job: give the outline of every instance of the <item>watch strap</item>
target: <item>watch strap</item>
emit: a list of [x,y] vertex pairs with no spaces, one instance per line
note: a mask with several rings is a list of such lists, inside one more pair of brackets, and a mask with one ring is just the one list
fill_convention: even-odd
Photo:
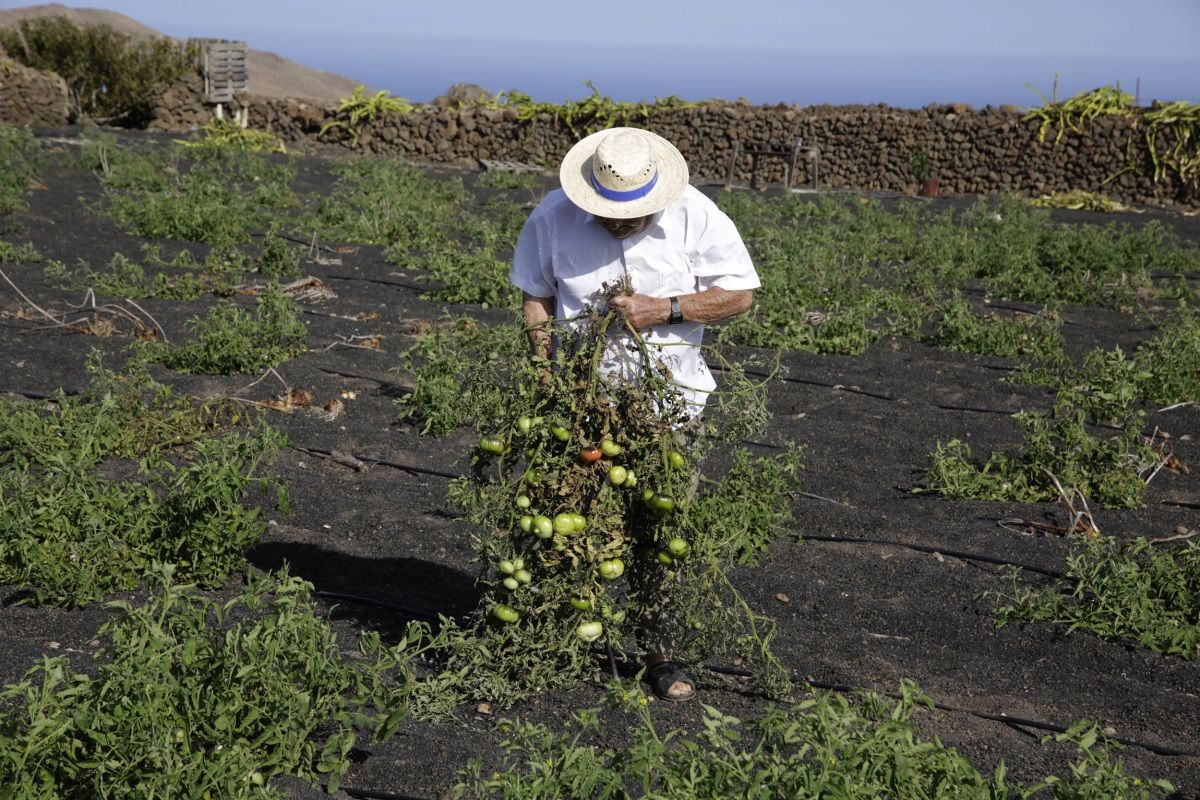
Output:
[[674,325],[682,323],[684,320],[682,314],[678,297],[670,297],[670,315],[668,320],[668,324]]

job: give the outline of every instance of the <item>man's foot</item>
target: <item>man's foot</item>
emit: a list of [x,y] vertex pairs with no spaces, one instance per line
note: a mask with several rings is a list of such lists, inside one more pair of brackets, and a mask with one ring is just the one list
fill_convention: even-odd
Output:
[[646,679],[653,693],[659,698],[666,701],[679,702],[690,700],[696,695],[695,682],[674,662],[664,655],[653,660],[647,659]]

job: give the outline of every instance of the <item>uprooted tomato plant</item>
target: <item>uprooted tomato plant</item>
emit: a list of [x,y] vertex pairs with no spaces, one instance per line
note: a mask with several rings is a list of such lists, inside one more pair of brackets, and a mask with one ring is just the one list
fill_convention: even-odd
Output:
[[[694,662],[712,656],[739,657],[750,663],[768,691],[783,694],[789,681],[770,650],[774,622],[749,606],[729,577],[731,567],[752,566],[791,516],[789,494],[801,465],[797,448],[758,458],[736,444],[766,422],[765,383],[752,383],[742,369],[714,350],[708,357],[720,360],[724,386],[710,396],[704,418],[673,382],[660,354],[615,311],[588,310],[579,319],[552,324],[556,346],[550,358],[517,359],[506,371],[490,367],[469,377],[507,383],[500,409],[474,422],[480,436],[469,474],[454,482],[449,495],[476,529],[483,599],[473,615],[460,625],[446,621],[436,639],[458,690],[474,698],[501,702],[593,675],[603,663],[597,644],[617,653],[666,638],[676,658]],[[719,477],[705,476],[701,464],[716,447],[733,454]],[[613,369],[614,358],[632,368]]]

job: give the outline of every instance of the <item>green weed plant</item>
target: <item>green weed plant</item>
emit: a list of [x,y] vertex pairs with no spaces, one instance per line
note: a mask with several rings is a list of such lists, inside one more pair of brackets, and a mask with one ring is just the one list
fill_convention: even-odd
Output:
[[25,195],[37,181],[44,166],[41,150],[28,128],[22,128],[0,123],[0,215],[7,215],[26,207]]
[[161,342],[139,342],[134,345],[135,362],[157,362],[177,371],[189,373],[233,375],[259,372],[303,353],[306,349],[307,328],[299,318],[295,303],[278,288],[268,288],[258,296],[256,309],[252,314],[231,301],[224,301],[211,308],[205,318],[194,317],[186,324],[191,341],[180,346]]
[[262,462],[282,447],[281,436],[257,423],[242,431],[220,431],[241,421],[239,414],[181,399],[140,371],[119,375],[106,370],[94,356],[90,363],[91,385],[83,396],[58,396],[48,411],[31,402],[0,401],[0,582],[30,587],[39,602],[78,604],[135,587],[157,561],[174,563],[181,578],[218,586],[243,562],[243,551],[266,531],[259,511],[242,504],[248,491],[278,489],[276,483],[257,474]]
[[[1109,508],[1132,508],[1141,506],[1145,488],[1142,473],[1158,463],[1159,458],[1140,433],[1146,414],[1132,407],[1135,398],[1128,392],[1118,394],[1099,388],[1088,393],[1077,387],[1061,387],[1051,412],[1021,412],[1015,415],[1022,430],[1022,445],[1016,452],[994,451],[981,465],[968,444],[958,439],[938,443],[931,456],[932,464],[926,474],[926,488],[948,499],[981,499],[1029,503],[1060,499],[1059,486],[1080,491],[1084,496]],[[1096,428],[1097,424],[1117,427],[1116,433]]]
[[[414,382],[413,390],[396,400],[399,421],[419,425],[421,433],[442,437],[479,420],[500,419],[509,404],[507,378],[510,374],[511,365],[527,358],[528,347],[523,334],[523,326],[514,323],[483,327],[469,317],[449,317],[432,322],[419,334],[415,343],[400,355],[403,370]],[[463,386],[470,386],[472,391],[464,392]]]
[[1078,755],[1066,778],[1052,776],[1026,787],[1011,782],[1002,761],[990,777],[981,774],[971,761],[936,738],[926,741],[910,720],[916,711],[929,702],[912,683],[905,682],[896,700],[865,692],[853,704],[843,696],[821,692],[793,707],[773,707],[747,722],[705,705],[701,729],[693,736],[682,730],[659,731],[640,691],[615,685],[609,697],[632,717],[626,746],[616,750],[602,739],[599,710],[577,711],[563,732],[519,720],[501,721],[505,754],[500,770],[486,770],[477,758],[460,775],[455,798],[589,797],[601,800],[649,797],[676,800],[713,797],[866,800],[883,797],[905,800],[945,799],[1014,800],[1042,797],[1070,800],[1088,797],[1161,798],[1174,789],[1169,782],[1131,777],[1092,723],[1083,720],[1050,740],[1077,748]]
[[118,252],[101,269],[94,268],[81,259],[73,269],[59,262],[48,264],[45,269],[46,275],[56,280],[61,287],[78,290],[91,290],[101,297],[135,298],[157,298],[173,300],[191,300],[210,295],[227,296],[233,294],[237,281],[246,281],[253,273],[271,278],[291,277],[299,273],[300,249],[273,231],[264,236],[258,255],[251,255],[244,249],[236,247],[212,248],[201,263],[188,249],[180,250],[171,261],[163,260],[159,246],[144,244],[138,261]]
[[176,143],[190,150],[194,155],[218,153],[233,151],[260,153],[286,153],[286,147],[280,138],[271,132],[242,127],[235,121],[225,118],[211,120],[201,128],[201,135],[199,139],[176,140]]
[[356,146],[363,128],[386,114],[406,114],[413,110],[413,104],[405,98],[391,96],[388,90],[380,90],[368,98],[364,85],[357,84],[349,97],[341,98],[335,113],[335,119],[323,125],[317,136],[323,136],[332,130],[341,129],[349,134],[351,147]]
[[528,94],[515,90],[504,91],[497,97],[496,106],[516,111],[520,120],[530,124],[530,130],[544,117],[566,128],[576,140],[597,131],[617,126],[648,127],[656,113],[666,110],[695,107],[696,103],[682,100],[674,95],[655,99],[654,103],[616,101],[606,95],[602,95],[592,81],[588,80],[584,82],[590,93],[580,100],[569,99],[561,104],[534,101]]
[[361,731],[389,737],[406,712],[406,688],[412,675],[405,643],[384,648],[377,635],[363,637],[355,660],[346,659],[328,622],[317,613],[309,584],[284,572],[251,577],[243,590],[225,601],[200,594],[169,565],[157,564],[148,575],[152,596],[141,606],[122,600],[105,604],[112,616],[99,631],[105,646],[96,654],[98,668],[77,672],[66,657],[45,658],[0,694],[0,781],[9,800],[175,797],[214,798],[280,798],[269,782],[277,775],[292,774],[336,792]]
[[509,257],[525,217],[518,204],[506,196],[496,196],[481,206],[473,205],[460,180],[437,180],[399,161],[375,157],[363,157],[334,167],[339,179],[330,195],[320,201],[314,213],[300,224],[323,239],[383,245],[387,260],[405,267],[423,269],[435,284],[422,297],[443,302],[515,307],[519,293],[508,283]]
[[97,210],[113,217],[133,234],[152,239],[167,239],[223,245],[246,244],[254,233],[277,226],[299,202],[289,185],[296,174],[294,165],[281,157],[226,143],[201,142],[194,147],[177,144],[166,150],[121,146],[104,134],[91,134],[85,142],[79,165],[95,172],[105,185],[105,200]]
[[1108,536],[1073,541],[1064,579],[1047,588],[1030,588],[1019,584],[1014,574],[1011,592],[989,592],[984,595],[1000,604],[994,612],[1000,626],[1019,620],[1069,625],[1069,632],[1086,629],[1105,639],[1132,641],[1145,648],[1195,661],[1200,659],[1200,544],[1187,540],[1173,547],[1156,546],[1140,537],[1125,545]]
[[966,289],[983,289],[988,297],[1022,301],[1055,309],[1071,303],[1111,308],[1136,305],[1170,291],[1152,280],[1151,273],[1185,274],[1200,267],[1200,248],[1184,242],[1168,228],[1154,222],[1135,228],[1125,225],[1071,225],[1052,222],[1047,212],[1013,196],[979,203],[964,212],[938,211],[913,203],[890,209],[864,198],[811,200],[791,195],[777,198],[734,193],[718,197],[719,206],[737,223],[762,279],[752,310],[721,328],[722,339],[756,346],[827,353],[857,354],[884,336],[920,336],[924,323],[950,311]]
[[970,304],[960,297],[946,303],[932,338],[938,346],[947,350],[1013,358],[1023,358],[1038,364],[1058,364],[1066,359],[1060,320],[1048,314],[1026,315],[1004,318],[991,313],[980,315],[973,312]]

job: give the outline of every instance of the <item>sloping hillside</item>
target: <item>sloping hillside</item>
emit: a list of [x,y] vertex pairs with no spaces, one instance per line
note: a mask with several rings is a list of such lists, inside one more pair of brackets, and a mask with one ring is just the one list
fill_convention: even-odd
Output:
[[[336,74],[309,68],[274,53],[249,48],[248,52],[249,70],[249,91],[258,95],[270,97],[294,97],[307,99],[323,104],[331,104],[350,94],[356,84],[353,80]],[[72,8],[56,3],[0,10],[0,28],[14,25],[22,20],[49,15],[65,16],[77,25],[106,24],[122,32],[136,37],[159,36],[163,34],[123,14],[96,8]]]

